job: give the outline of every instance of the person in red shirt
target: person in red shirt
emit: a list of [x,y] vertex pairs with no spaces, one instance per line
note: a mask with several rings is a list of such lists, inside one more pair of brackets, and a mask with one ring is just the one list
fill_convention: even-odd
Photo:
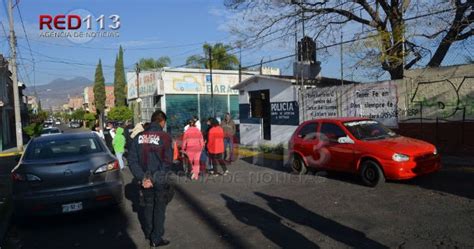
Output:
[[209,131],[208,138],[208,142],[207,146],[210,160],[211,160],[213,167],[210,173],[213,174],[219,173],[218,172],[217,164],[221,166],[223,171],[222,174],[225,175],[229,172],[228,171],[223,157],[224,153],[224,131],[219,125],[218,121],[214,117],[211,121],[211,125],[212,127]]
[[192,174],[191,179],[196,180],[199,178],[200,168],[200,157],[204,146],[204,142],[202,134],[196,126],[196,121],[192,119],[188,122],[189,128],[185,132],[183,138],[183,149],[186,153],[192,165]]

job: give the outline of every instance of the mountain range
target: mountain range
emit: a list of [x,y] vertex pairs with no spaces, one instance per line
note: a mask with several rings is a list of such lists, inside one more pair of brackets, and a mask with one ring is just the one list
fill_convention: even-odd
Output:
[[[93,84],[91,80],[84,77],[76,77],[71,79],[67,79],[59,78],[54,80],[47,84],[43,85],[36,86],[36,92],[37,96],[41,102],[42,108],[47,109],[53,108],[54,109],[62,107],[62,105],[68,103],[68,98],[76,96],[83,96],[84,88]],[[25,89],[26,95],[34,95],[35,90],[34,87],[30,86]]]

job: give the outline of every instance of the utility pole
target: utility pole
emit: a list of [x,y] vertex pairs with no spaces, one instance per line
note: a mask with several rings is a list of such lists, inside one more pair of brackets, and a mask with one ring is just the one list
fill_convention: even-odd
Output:
[[11,58],[11,62],[10,60],[12,71],[13,90],[14,100],[15,126],[16,132],[16,140],[18,152],[23,150],[22,124],[21,121],[20,104],[18,82],[17,74],[16,55],[16,39],[14,31],[13,10],[13,5],[12,0],[9,0],[8,3],[9,25],[10,29],[10,38]]
[[216,116],[214,102],[213,78],[212,65],[212,48],[213,47],[209,46],[209,51],[208,49],[209,57],[209,64],[210,74],[211,92],[211,101],[213,117],[215,117]]
[[136,71],[137,89],[137,98],[136,100],[138,108],[138,122],[141,122],[141,107],[140,90],[140,80],[139,76],[140,72],[139,64],[137,62],[136,65]]
[[341,85],[344,85],[344,76],[343,59],[343,33],[342,28],[341,26],[341,30],[340,45],[340,59],[341,75]]

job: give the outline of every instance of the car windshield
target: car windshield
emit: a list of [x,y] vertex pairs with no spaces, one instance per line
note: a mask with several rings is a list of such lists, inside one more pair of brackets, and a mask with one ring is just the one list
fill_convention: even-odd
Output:
[[362,140],[372,140],[383,139],[397,136],[397,134],[377,121],[371,120],[360,120],[362,121],[357,121],[345,122],[344,125],[357,139]]
[[25,155],[25,160],[33,160],[44,159],[59,158],[72,157],[82,155],[86,155],[94,153],[103,152],[103,148],[99,144],[94,138],[71,138],[66,140],[62,139],[50,139],[46,140],[34,141],[29,145]]
[[60,130],[56,128],[50,128],[46,129],[43,129],[41,133],[42,134],[47,134],[60,133]]

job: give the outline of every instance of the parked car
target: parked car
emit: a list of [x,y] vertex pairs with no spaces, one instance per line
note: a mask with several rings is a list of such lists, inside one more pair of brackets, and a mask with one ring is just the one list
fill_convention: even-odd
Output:
[[49,128],[44,128],[41,132],[40,136],[44,136],[56,134],[61,134],[62,132],[59,128],[55,127],[47,127]]
[[115,205],[121,203],[123,198],[122,186],[123,182],[118,163],[99,137],[93,133],[73,133],[33,138],[27,146],[23,155],[19,160],[18,164],[12,171],[12,196],[15,213],[20,216],[59,214]]
[[55,123],[56,125],[60,125],[61,123],[61,121],[60,120],[56,120]]
[[46,121],[43,123],[43,127],[45,128],[49,128],[53,127],[53,122],[51,121]]
[[332,119],[325,119],[313,120],[302,123],[296,130],[289,141],[289,154],[293,170],[303,174],[310,168],[347,172],[360,175],[362,181],[369,186],[374,186],[388,179],[398,180],[411,178],[439,170],[441,166],[440,157],[435,146],[423,141],[398,135],[377,121],[364,118],[336,118]]
[[81,127],[81,123],[78,121],[72,121],[70,124],[70,128],[80,128]]

